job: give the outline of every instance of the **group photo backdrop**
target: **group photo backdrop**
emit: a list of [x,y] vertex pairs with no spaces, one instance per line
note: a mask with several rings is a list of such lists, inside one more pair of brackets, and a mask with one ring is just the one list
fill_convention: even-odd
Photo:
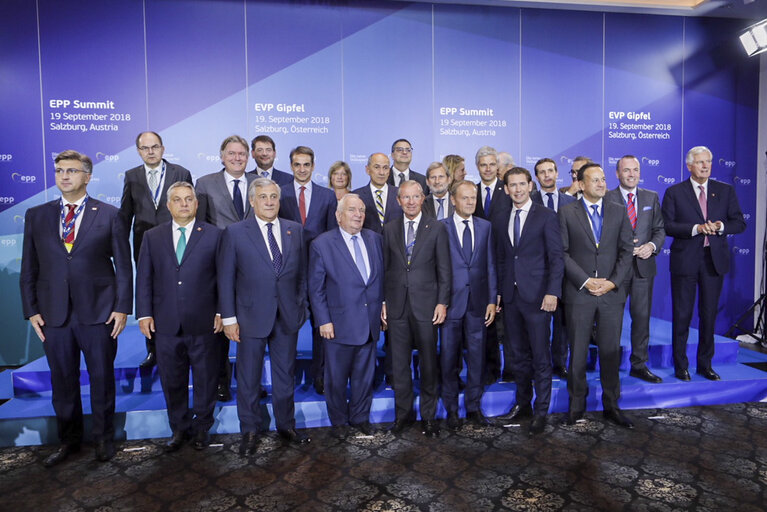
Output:
[[[512,154],[517,164],[532,170],[537,159],[550,156],[558,163],[560,185],[570,185],[569,169],[574,156],[586,155],[604,166],[609,188],[616,187],[615,165],[622,154],[635,154],[641,162],[641,187],[663,193],[667,187],[690,177],[683,160],[688,148],[706,144],[714,154],[712,178],[734,185],[748,226],[745,232],[730,239],[733,266],[725,281],[716,329],[722,335],[753,302],[754,282],[759,61],[743,56],[736,37],[742,21],[726,19],[396,2],[197,0],[86,0],[76,3],[53,0],[5,0],[0,6],[0,282],[0,323],[3,327],[0,366],[24,364],[43,355],[41,344],[22,316],[18,284],[25,210],[56,198],[53,158],[64,149],[75,149],[92,157],[95,166],[88,193],[101,200],[119,207],[125,171],[141,163],[134,141],[140,131],[155,130],[162,135],[168,160],[188,168],[195,178],[220,170],[219,145],[231,133],[248,138],[267,133],[276,141],[278,169],[289,171],[288,152],[297,145],[311,146],[316,153],[315,183],[327,186],[327,170],[335,160],[345,160],[352,168],[354,189],[367,183],[364,165],[371,152],[389,153],[393,141],[404,136],[414,145],[412,169],[423,173],[429,163],[454,153],[466,158],[467,179],[479,180],[473,156],[483,144]],[[653,307],[654,317],[671,320],[667,242],[659,255]]]

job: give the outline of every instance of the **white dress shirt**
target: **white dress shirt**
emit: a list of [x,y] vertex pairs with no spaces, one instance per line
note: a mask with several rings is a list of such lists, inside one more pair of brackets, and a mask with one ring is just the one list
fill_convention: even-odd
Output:
[[296,204],[301,204],[299,203],[300,193],[300,189],[302,186],[305,187],[304,195],[305,201],[305,212],[308,218],[308,213],[310,208],[310,204],[312,192],[312,188],[313,184],[311,180],[304,185],[299,184],[297,181],[293,180],[293,182],[296,198]]
[[[75,206],[74,210],[76,213],[77,210],[83,202],[87,194],[86,194],[77,200],[71,203],[67,201],[61,196],[61,202],[64,213],[64,219],[68,213],[68,209],[65,204],[74,204]],[[86,205],[86,206],[80,213],[80,214],[75,217],[74,234],[75,241],[85,212],[85,210],[90,207]],[[63,236],[63,226],[61,220],[59,223],[59,235],[61,239]]]
[[224,175],[229,193],[233,201],[234,187],[234,180],[237,179],[239,180],[239,184],[238,184],[243,202],[243,212],[247,212],[248,203],[247,200],[247,190],[248,186],[246,174],[245,173],[239,178],[235,178],[230,174],[224,170]]
[[364,280],[367,282],[370,276],[371,269],[368,254],[364,240],[360,232],[355,235],[352,235],[339,227],[339,229],[353,260],[356,262],[356,256],[352,240],[352,236],[356,236],[360,248],[367,273]]
[[[708,179],[702,184],[698,183],[691,178],[689,180],[693,188],[694,194],[697,200],[699,196],[700,192],[700,186],[702,186],[704,190],[704,194],[708,203],[709,194],[708,193]],[[692,228],[691,234],[692,236],[703,235],[697,231],[698,224],[694,224]],[[718,232],[721,235],[724,231],[724,224],[722,221],[721,227]]]
[[[166,162],[162,161],[157,167],[153,168],[150,167],[146,164],[144,164],[145,173],[148,186],[151,182],[151,178],[150,171],[158,171],[157,177],[159,181],[157,185],[158,188],[155,190],[150,188],[150,194],[155,202],[155,207],[160,200],[165,180],[165,163]],[[155,195],[156,190],[157,191],[156,198]]]
[[[407,236],[409,224],[412,221],[403,214],[404,226],[404,238],[405,244],[407,247]],[[422,218],[422,212],[418,212],[420,213],[412,220],[413,224],[414,235],[417,234],[419,224]]]
[[520,210],[519,219],[520,217],[520,238],[523,231],[525,222],[530,210],[532,204],[532,200],[528,197],[528,201],[520,208],[513,206],[509,220],[508,227],[508,236],[513,246],[514,244],[514,237],[513,233],[514,219],[516,216],[516,211]]
[[471,215],[466,219],[462,218],[461,216],[454,212],[452,219],[456,229],[460,246],[463,248],[463,237],[464,229],[468,228],[464,224],[464,220],[468,220],[468,227],[470,231],[472,242],[472,248],[476,247],[475,246],[475,233],[473,223],[473,216]]

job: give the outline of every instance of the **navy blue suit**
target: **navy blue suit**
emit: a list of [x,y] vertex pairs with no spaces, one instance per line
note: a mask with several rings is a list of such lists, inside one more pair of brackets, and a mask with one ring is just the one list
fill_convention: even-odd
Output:
[[[292,183],[294,178],[293,174],[272,168],[269,178],[280,186],[286,185]],[[256,177],[261,177],[257,169],[252,170],[247,173],[253,175]]]
[[[383,232],[383,226],[380,221],[378,216],[374,197],[370,189],[370,183],[351,192],[358,194],[365,205],[366,210],[364,223],[363,227],[374,231],[380,234]],[[394,219],[402,219],[402,210],[397,200],[397,194],[398,188],[387,184],[387,195],[385,208],[384,225]]]
[[549,345],[551,313],[542,310],[541,306],[545,295],[561,297],[564,268],[562,241],[557,213],[533,201],[521,231],[518,246],[513,245],[511,238],[515,213],[513,208],[507,218],[498,218],[494,226],[497,250],[499,290],[504,304],[504,324],[510,327],[505,331],[506,347],[511,353],[517,391],[516,400],[518,405],[525,406],[531,403],[533,396],[533,382],[535,387],[535,414],[546,415],[550,404],[552,367]]
[[448,412],[458,412],[458,376],[456,371],[463,342],[466,341],[467,384],[465,391],[465,406],[467,412],[481,412],[480,403],[483,391],[482,374],[484,365],[486,328],[484,322],[487,305],[496,303],[497,284],[495,258],[491,224],[485,220],[473,217],[469,220],[474,236],[470,261],[466,260],[454,221],[453,215],[441,221],[447,229],[452,273],[451,295],[446,320],[441,330],[440,361],[442,372],[442,394],[443,404]]
[[71,252],[67,252],[60,234],[61,199],[54,200],[26,211],[20,281],[23,312],[25,319],[40,314],[45,324],[42,328],[46,340],[43,345],[51,372],[52,400],[57,419],[59,438],[63,444],[80,444],[83,434],[83,417],[80,390],[80,350],[84,354],[89,376],[92,413],[92,433],[95,441],[111,441],[114,436],[115,380],[113,367],[117,341],[111,337],[112,324],[105,324],[112,312],[132,314],[132,270],[130,250],[126,228],[117,208],[90,197],[81,212],[82,218]]
[[[745,230],[746,224],[733,187],[709,178],[707,185],[707,217],[703,216],[698,200],[698,190],[694,190],[690,179],[669,187],[665,192],[661,208],[667,235],[672,236],[670,264],[672,292],[672,320],[674,364],[677,370],[686,370],[688,366],[686,346],[695,300],[696,287],[698,289],[699,327],[699,338],[697,356],[697,371],[709,370],[714,353],[714,332],[717,309],[724,276],[730,270],[730,249],[726,235],[740,233]],[[691,236],[694,224],[704,224],[707,220],[724,222],[724,234],[708,236],[709,247],[704,247],[705,236],[701,235]]]
[[[214,226],[203,222],[196,222],[186,236],[188,241],[181,262],[178,262],[173,241],[173,223],[166,222],[146,232],[138,261],[136,283],[136,318],[154,318],[158,369],[166,401],[170,426],[173,432],[189,432],[208,431],[213,424],[213,415],[216,399],[219,345],[223,340],[213,332],[215,317],[218,311],[218,296],[216,280],[216,260],[221,230]],[[189,407],[188,384],[190,367],[193,375],[193,411]]]
[[258,432],[261,428],[260,393],[264,351],[268,343],[271,363],[273,409],[277,428],[281,430],[294,429],[294,377],[297,337],[298,331],[305,321],[307,306],[306,256],[301,225],[285,219],[280,219],[282,265],[279,274],[275,273],[270,253],[255,217],[251,216],[245,220],[228,226],[223,233],[218,256],[218,280],[221,314],[224,319],[236,317],[239,324],[240,342],[237,347],[237,405],[241,432]]
[[[325,341],[326,354],[325,365],[325,392],[330,420],[334,426],[349,423],[353,425],[368,422],[372,398],[376,343],[380,334],[383,293],[383,265],[382,238],[377,233],[364,229],[359,233],[368,255],[369,265],[367,282],[361,275],[341,233],[339,228],[318,236],[310,248],[308,287],[312,310],[317,326],[332,323],[335,337]],[[346,390],[349,380],[351,384],[351,399],[347,405]]]
[[[556,369],[566,369],[568,365],[568,341],[567,334],[564,322],[565,318],[564,309],[564,305],[560,299],[558,306],[553,315],[553,330],[551,340],[552,361],[553,365]],[[558,203],[555,208],[555,212],[560,208],[576,200],[577,199],[573,196],[557,191]],[[536,190],[531,193],[531,199],[535,203],[547,206],[543,199],[543,192]]]

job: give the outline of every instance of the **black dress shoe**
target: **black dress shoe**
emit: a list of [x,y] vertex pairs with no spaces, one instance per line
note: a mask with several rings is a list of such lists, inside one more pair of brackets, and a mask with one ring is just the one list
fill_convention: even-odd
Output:
[[675,371],[675,377],[680,380],[685,381],[690,381],[691,379],[690,375],[687,369],[678,369],[676,370]]
[[647,382],[656,384],[662,382],[662,378],[654,374],[646,367],[640,369],[636,369],[632,368],[629,373],[630,376],[638,378]]
[[217,400],[221,402],[228,402],[232,400],[232,396],[228,385],[223,384],[219,384],[217,390]]
[[489,426],[493,424],[485,417],[481,411],[473,411],[471,412],[467,412],[466,417],[467,422],[480,427]]
[[378,431],[376,427],[374,426],[369,422],[364,422],[351,425],[356,429],[364,435],[369,436],[375,435]]
[[705,368],[701,369],[697,369],[696,373],[700,375],[709,380],[715,381],[719,381],[720,377],[713,369],[709,368]]
[[331,435],[335,438],[344,441],[349,435],[349,431],[350,427],[347,425],[337,425],[331,427]]
[[174,432],[170,440],[164,445],[164,450],[167,453],[177,452],[188,438],[187,433],[182,431]]
[[101,441],[97,441],[95,445],[95,455],[96,459],[100,462],[106,462],[113,458],[115,454],[114,442],[110,440],[103,440]]
[[536,414],[533,418],[529,426],[529,435],[536,435],[544,432],[546,424],[547,419],[546,415]]
[[437,420],[422,420],[422,433],[427,437],[435,437],[439,436],[440,429]]
[[255,432],[243,432],[239,450],[239,454],[242,456],[255,455],[259,441],[259,435]]
[[513,372],[509,371],[503,371],[501,377],[501,381],[504,382],[514,382],[515,378]]
[[322,395],[324,395],[324,383],[323,379],[315,379],[313,385],[314,388],[317,394]]
[[495,417],[494,419],[501,422],[507,422],[513,420],[524,418],[532,417],[533,413],[532,408],[530,404],[521,405],[519,404],[515,404],[508,413]]
[[306,444],[311,442],[311,440],[305,433],[299,432],[294,429],[287,430],[278,430],[278,434],[281,439],[286,443],[293,444]]
[[581,410],[577,412],[569,412],[561,422],[562,425],[571,426],[575,425],[578,421],[584,419],[584,414]]
[[388,429],[392,434],[399,434],[405,431],[408,427],[414,423],[414,420],[407,418],[400,418],[395,421]]
[[44,461],[44,466],[48,468],[52,467],[66,460],[70,454],[80,452],[80,444],[62,444],[54,453],[47,457]]
[[556,366],[552,368],[552,373],[557,376],[562,380],[567,380],[568,376],[568,373],[565,367],[560,366]]
[[603,411],[603,417],[619,426],[629,429],[633,429],[634,425],[632,421],[619,409],[611,409],[609,410]]
[[449,412],[447,419],[447,427],[451,430],[455,431],[460,429],[462,425],[462,421],[457,412]]
[[142,362],[139,364],[139,368],[143,369],[147,369],[151,368],[156,365],[156,356],[154,351],[150,351]]
[[210,433],[206,430],[201,430],[196,433],[193,444],[195,450],[202,450],[209,446],[210,442]]

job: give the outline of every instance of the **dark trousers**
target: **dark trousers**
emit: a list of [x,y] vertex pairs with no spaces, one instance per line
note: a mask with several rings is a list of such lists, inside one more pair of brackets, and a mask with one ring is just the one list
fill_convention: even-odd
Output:
[[237,347],[237,366],[236,379],[238,388],[237,393],[237,408],[241,432],[258,432],[262,426],[260,402],[261,385],[265,348],[269,346],[272,386],[272,401],[276,427],[280,430],[289,430],[295,428],[294,408],[295,364],[297,341],[297,332],[288,333],[278,316],[274,328],[267,338],[242,337]]
[[83,415],[80,388],[80,353],[83,353],[89,377],[92,415],[92,436],[94,441],[112,440],[114,436],[115,387],[114,362],[118,342],[110,336],[113,324],[99,324],[91,325],[81,324],[72,311],[67,322],[61,327],[43,326],[43,332],[46,338],[43,346],[50,369],[52,388],[52,403],[56,413],[59,438],[62,444],[79,444],[83,437]]
[[[502,365],[497,324],[500,319],[497,317],[486,329],[485,359],[484,374],[491,377],[496,381],[501,374],[501,369]],[[504,353],[504,362],[508,359]]]
[[648,359],[648,351],[650,335],[649,329],[654,277],[642,278],[634,272],[632,277],[626,281],[624,285],[629,292],[629,309],[631,317],[631,353],[630,358],[631,368],[640,370],[647,367]]
[[521,301],[517,296],[504,307],[504,325],[509,327],[504,332],[510,346],[516,386],[516,403],[523,406],[532,403],[535,388],[535,399],[534,412],[538,415],[547,415],[550,403],[552,382],[551,352],[549,343],[550,333],[551,313],[543,311],[540,303],[528,303]]
[[[369,421],[369,417],[373,394],[373,384],[375,369],[376,348],[374,340],[370,339],[363,345],[347,345],[328,340],[324,341],[326,358],[324,371],[325,393],[329,418],[333,426],[349,424],[355,425]],[[347,403],[347,383],[351,388],[350,399]]]
[[319,326],[316,326],[313,316],[311,314],[309,317],[312,335],[312,357],[310,373],[312,378],[315,382],[323,380],[325,371],[325,343],[319,332]]
[[229,357],[230,342],[222,332],[216,335],[218,339],[216,346],[216,352],[210,356],[212,361],[214,357],[218,361],[218,365],[216,369],[216,381],[217,386],[221,386],[226,388],[230,388],[231,380],[232,366]]
[[553,330],[551,342],[552,363],[554,367],[566,369],[568,365],[568,354],[569,346],[565,322],[564,303],[558,299],[557,308],[553,314]]
[[484,324],[484,314],[476,315],[468,310],[462,319],[447,319],[440,330],[441,334],[440,343],[440,357],[442,397],[444,407],[449,412],[458,412],[459,379],[458,368],[465,340],[467,372],[467,383],[464,393],[465,408],[467,412],[476,412],[481,410],[481,400],[484,389],[482,381],[485,353],[485,342],[486,328]]
[[696,275],[685,275],[671,274],[672,308],[672,327],[673,335],[672,342],[674,363],[675,369],[687,369],[689,364],[686,352],[686,345],[695,302],[696,286],[698,293],[699,328],[699,337],[697,353],[697,370],[711,369],[711,362],[715,351],[714,338],[714,332],[718,302],[722,287],[724,276],[716,273],[711,257],[709,248],[705,248],[703,260]]
[[[587,358],[589,350],[589,343],[596,323],[596,341],[598,348],[603,409],[609,410],[618,408],[618,401],[620,397],[620,378],[619,374],[620,356],[620,342],[623,312],[625,302],[616,300],[615,296],[607,298],[603,297],[589,297],[588,302],[566,304],[566,321],[570,346],[570,361],[568,381],[569,409],[571,413],[585,412],[588,389],[586,374]],[[617,293],[613,291],[606,295]]]
[[409,301],[405,305],[403,317],[398,319],[389,318],[389,346],[392,356],[392,374],[395,397],[396,419],[405,419],[411,415],[414,399],[411,366],[412,350],[417,348],[420,358],[420,411],[422,419],[429,420],[434,420],[438,398],[437,326],[428,321],[418,321],[412,313]]
[[[220,351],[221,337],[216,334],[189,336],[182,335],[174,336],[156,334],[157,365],[166,402],[170,427],[173,432],[189,432],[208,431],[214,423],[213,414],[216,401],[217,379],[219,366],[217,362]],[[192,372],[193,394],[193,405],[191,411],[189,405],[189,373],[191,367]]]

